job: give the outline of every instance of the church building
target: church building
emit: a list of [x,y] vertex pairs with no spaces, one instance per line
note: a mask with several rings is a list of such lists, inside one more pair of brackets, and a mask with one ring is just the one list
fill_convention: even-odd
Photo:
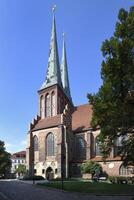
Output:
[[98,162],[102,165],[103,170],[107,172],[110,175],[121,175],[129,173],[128,169],[123,166],[121,159],[118,155],[118,149],[121,145],[117,142],[108,159],[103,163],[100,152],[99,144],[97,137],[100,131],[99,129],[93,130],[91,126],[92,112],[92,107],[89,103],[78,106],[74,106],[70,91],[68,71],[65,40],[63,36],[63,42],[61,63],[59,63],[58,48],[56,32],[56,23],[54,13],[53,18],[49,53],[46,77],[41,87],[38,91],[39,103],[39,111],[37,116],[32,122],[29,126],[29,130],[27,136],[27,151],[26,155],[27,163],[27,168],[31,174],[40,175],[45,177],[43,178],[59,178],[63,175],[65,177],[77,177],[81,176],[80,170],[80,166],[82,163],[90,160]]

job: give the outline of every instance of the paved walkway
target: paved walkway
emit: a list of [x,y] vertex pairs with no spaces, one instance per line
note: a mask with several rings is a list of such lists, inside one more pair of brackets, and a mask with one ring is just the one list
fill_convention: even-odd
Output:
[[84,194],[74,193],[66,192],[58,190],[54,190],[45,188],[38,187],[35,185],[30,184],[26,184],[26,183],[13,180],[10,181],[0,180],[0,200],[69,200],[112,200],[131,200],[134,198],[131,196],[100,196]]

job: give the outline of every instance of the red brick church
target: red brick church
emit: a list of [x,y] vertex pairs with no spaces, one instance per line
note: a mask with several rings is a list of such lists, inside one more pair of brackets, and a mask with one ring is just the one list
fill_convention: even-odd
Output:
[[67,62],[65,41],[63,36],[63,43],[61,63],[59,63],[58,49],[56,31],[56,27],[55,16],[53,16],[52,28],[48,61],[46,77],[41,87],[38,92],[39,98],[39,113],[35,119],[30,124],[28,133],[27,138],[27,168],[31,174],[41,175],[45,177],[50,175],[54,178],[60,177],[64,174],[64,177],[75,176],[80,176],[80,164],[88,160],[98,161],[102,166],[104,171],[105,171],[110,175],[126,175],[130,173],[130,170],[122,165],[121,159],[118,155],[118,148],[120,145],[118,140],[115,146],[112,151],[110,157],[106,160],[106,164],[102,162],[99,145],[97,138],[99,134],[99,129],[93,130],[90,124],[92,116],[92,106],[88,104],[78,106],[74,106],[70,91],[69,82]]

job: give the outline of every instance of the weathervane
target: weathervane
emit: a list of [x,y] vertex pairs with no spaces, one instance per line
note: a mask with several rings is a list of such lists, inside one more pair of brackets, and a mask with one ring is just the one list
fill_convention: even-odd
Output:
[[56,7],[56,5],[53,5],[52,8],[52,13],[55,13]]
[[63,39],[65,39],[65,32],[63,32],[62,35]]

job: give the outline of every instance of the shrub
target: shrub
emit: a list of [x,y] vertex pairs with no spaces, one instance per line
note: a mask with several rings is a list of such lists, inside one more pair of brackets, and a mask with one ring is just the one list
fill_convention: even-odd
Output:
[[115,176],[109,176],[108,178],[110,182],[114,184],[115,183],[117,183],[117,180]]
[[32,176],[26,175],[23,177],[23,180],[44,180],[44,177],[42,176],[34,176],[36,175]]
[[110,182],[112,183],[123,184],[125,183],[126,184],[130,182],[132,182],[132,178],[130,177],[116,176],[110,176],[108,177]]
[[120,184],[127,183],[128,179],[127,181],[127,177],[119,176],[117,178],[117,183]]
[[134,175],[132,178],[131,176],[132,184],[134,184]]
[[102,168],[100,164],[92,161],[88,161],[88,162],[82,164],[80,168],[82,173],[98,174],[100,174],[100,173],[102,170]]

